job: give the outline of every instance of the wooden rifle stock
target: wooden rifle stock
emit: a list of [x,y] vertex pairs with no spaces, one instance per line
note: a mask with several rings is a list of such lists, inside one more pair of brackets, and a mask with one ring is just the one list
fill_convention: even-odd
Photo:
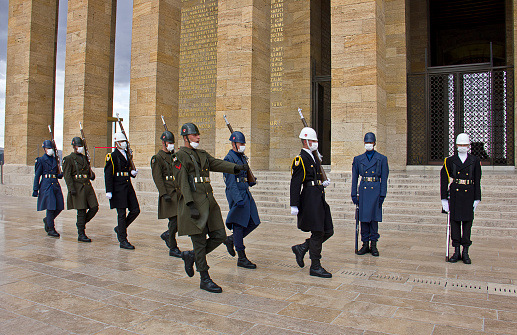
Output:
[[62,170],[61,169],[59,155],[52,130],[51,125],[48,125],[48,127],[51,137],[51,141],[53,148],[54,152],[54,156],[57,163],[57,174],[62,174]]
[[[319,163],[320,168],[321,180],[322,182],[327,180],[328,179],[323,167],[318,150],[314,150],[316,151],[312,151],[313,156],[315,160]],[[309,127],[306,120],[303,115],[302,113],[302,109],[298,107],[298,111],[304,127]]]
[[[257,183],[256,178],[249,167],[248,166],[247,174],[248,184],[251,186],[255,185]],[[232,127],[228,120],[227,121],[226,115],[223,115],[225,122],[231,134],[232,133],[234,132]],[[247,156],[243,154],[243,156],[248,164],[249,162],[249,160]]]
[[85,155],[88,162],[89,170],[89,177],[91,177],[95,174],[94,173],[91,166],[91,156],[90,156],[86,140],[83,128],[81,122],[79,122],[80,128],[81,138],[82,138]]
[[130,142],[129,144],[128,138],[121,121],[119,117],[119,113],[116,114],[116,115],[119,126],[121,131],[124,135],[126,139],[127,145],[127,152],[128,160],[130,164],[131,168],[131,170],[136,170],[136,167],[133,160],[133,155],[132,151],[130,147]]

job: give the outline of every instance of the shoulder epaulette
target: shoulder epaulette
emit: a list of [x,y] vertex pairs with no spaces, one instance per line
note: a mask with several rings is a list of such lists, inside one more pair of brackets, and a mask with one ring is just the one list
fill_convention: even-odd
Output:
[[113,171],[112,172],[114,175],[114,165],[111,153],[108,153],[106,156],[106,162],[111,161]]
[[447,158],[445,158],[444,161],[444,166],[447,174],[448,182],[449,184],[450,182],[450,175],[448,171],[447,164]]
[[293,160],[291,166],[291,176],[293,172],[293,165],[297,167],[301,164],[302,167],[304,172],[303,181],[305,181],[306,173],[305,167],[304,166],[303,159],[298,154]]
[[150,162],[151,166],[151,168],[154,164],[156,160],[156,155],[153,155]]

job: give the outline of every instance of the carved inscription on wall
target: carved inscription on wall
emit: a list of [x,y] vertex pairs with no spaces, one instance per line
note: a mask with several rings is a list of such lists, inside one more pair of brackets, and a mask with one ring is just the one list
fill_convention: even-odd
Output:
[[273,133],[278,133],[282,132],[284,127],[282,119],[283,108],[282,93],[283,89],[284,59],[284,0],[271,0],[271,27],[270,42],[271,46],[270,59],[270,79],[270,98],[271,102],[270,123],[270,131]]
[[217,0],[182,0],[181,21],[180,50],[179,93],[179,125],[188,122],[195,123],[199,128],[203,136],[203,147],[209,150],[213,150],[210,145],[215,137],[215,117],[217,62]]

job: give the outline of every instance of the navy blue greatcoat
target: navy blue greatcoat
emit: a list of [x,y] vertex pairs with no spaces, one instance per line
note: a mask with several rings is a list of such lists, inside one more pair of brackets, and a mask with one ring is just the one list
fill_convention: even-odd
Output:
[[33,187],[34,191],[39,191],[37,203],[37,211],[48,210],[64,210],[64,201],[61,188],[57,178],[47,178],[48,175],[57,175],[57,163],[55,158],[45,154],[41,157],[36,158],[35,163],[35,175]]
[[[249,190],[249,183],[244,181],[247,176],[247,171],[240,171],[238,175],[223,173],[226,186],[225,192],[230,208],[226,221],[226,226],[231,230],[234,223],[241,225],[239,226],[247,227],[251,218],[255,225],[259,225],[260,221],[256,204]],[[241,153],[238,153],[231,149],[223,160],[237,164],[245,164],[246,161]],[[244,201],[244,208],[240,208],[236,205],[240,200]]]
[[[369,222],[373,221],[382,222],[382,205],[380,202],[380,197],[385,197],[387,192],[387,183],[389,172],[387,157],[375,151],[370,161],[365,154],[354,157],[352,168],[352,184],[351,193],[352,197],[358,194],[359,206],[359,221],[364,222]],[[378,181],[368,181],[361,179],[358,187],[358,177],[375,177]]]

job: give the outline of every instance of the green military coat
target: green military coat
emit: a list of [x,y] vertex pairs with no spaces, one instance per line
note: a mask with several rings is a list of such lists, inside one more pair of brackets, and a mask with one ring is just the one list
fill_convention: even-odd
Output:
[[[63,175],[68,189],[67,202],[67,209],[86,209],[98,206],[98,202],[95,193],[88,176],[89,174],[89,165],[85,156],[81,154],[71,153],[71,154],[63,158]],[[71,189],[75,189],[76,195],[71,194]],[[93,174],[92,181],[95,177]]]
[[[153,180],[159,192],[158,209],[158,219],[163,219],[173,217],[177,215],[178,196],[176,190],[177,187],[173,173],[174,166],[172,153],[161,150],[151,158],[151,165]],[[166,193],[171,197],[172,201],[168,202],[163,197]]]
[[[228,173],[234,174],[236,164],[215,158],[205,151],[200,149],[195,150],[182,146],[174,156],[173,160],[175,165],[174,170],[174,174],[180,190],[178,205],[178,235],[190,235],[201,234],[207,225],[209,231],[213,231],[225,228],[220,209],[213,195],[213,191],[209,181],[204,180],[210,176],[210,171]],[[200,218],[196,220],[192,219],[190,214],[190,210],[187,204],[193,201],[200,212]],[[194,182],[196,190],[192,190],[189,181],[189,176],[197,178]],[[199,167],[197,172],[192,156]]]

